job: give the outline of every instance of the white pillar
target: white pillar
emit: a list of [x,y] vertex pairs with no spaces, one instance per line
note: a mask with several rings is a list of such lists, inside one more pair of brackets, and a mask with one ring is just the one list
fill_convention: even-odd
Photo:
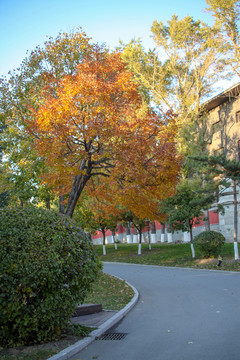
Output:
[[130,233],[128,236],[127,234],[127,243],[132,243],[132,238]]
[[164,243],[165,241],[165,234],[163,232],[161,235],[161,243]]
[[138,243],[138,234],[133,234],[133,243]]
[[168,241],[168,243],[172,243],[173,239],[172,241],[172,233],[167,233]]
[[156,233],[151,233],[151,243],[156,243],[157,241],[157,237]]
[[190,242],[190,232],[183,232],[184,238],[184,242]]

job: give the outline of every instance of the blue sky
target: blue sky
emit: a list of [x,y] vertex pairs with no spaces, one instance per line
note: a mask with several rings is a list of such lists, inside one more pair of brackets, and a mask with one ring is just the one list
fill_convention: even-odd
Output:
[[153,47],[150,28],[154,20],[166,22],[174,13],[182,17],[190,15],[196,19],[200,19],[209,23],[211,22],[211,16],[204,11],[206,5],[204,0],[148,0],[144,1],[138,0],[123,0],[119,1],[109,0],[0,0],[0,47],[1,51],[0,62],[0,75],[6,75],[8,71],[19,66],[22,60],[25,58],[27,50],[32,50],[38,45],[43,44],[47,36],[56,37],[59,32],[69,32],[75,28],[82,27],[86,34],[93,39],[93,42],[105,43],[111,48],[115,48],[118,44],[120,39],[127,43],[133,38],[142,38],[143,44],[146,48]]

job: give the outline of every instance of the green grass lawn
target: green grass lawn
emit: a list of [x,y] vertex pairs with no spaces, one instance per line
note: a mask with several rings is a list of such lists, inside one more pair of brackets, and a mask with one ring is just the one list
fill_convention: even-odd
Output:
[[125,282],[114,277],[106,274],[101,273],[98,279],[95,281],[92,292],[85,299],[84,303],[102,304],[103,309],[112,310],[119,310],[123,308],[127,303],[131,301],[132,297],[134,296],[134,292]]
[[94,247],[97,254],[102,261],[120,262],[140,264],[166,266],[199,268],[223,270],[240,271],[240,261],[234,261],[234,249],[232,243],[227,243],[222,247],[220,255],[224,258],[221,267],[217,267],[217,259],[203,259],[196,246],[195,245],[196,258],[192,259],[190,244],[183,243],[185,244],[152,244],[152,250],[149,250],[148,244],[142,244],[142,255],[137,255],[138,248],[138,244],[118,244],[118,248],[116,251],[114,245],[110,244],[106,246],[107,255],[103,256],[102,253],[102,245],[95,245]]

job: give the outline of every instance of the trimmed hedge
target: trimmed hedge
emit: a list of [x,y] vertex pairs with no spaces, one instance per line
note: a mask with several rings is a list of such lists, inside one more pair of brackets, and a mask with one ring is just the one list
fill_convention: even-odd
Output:
[[63,329],[67,327],[68,322],[77,305],[83,302],[84,298],[101,267],[86,236],[81,229],[77,228],[71,220],[52,211],[33,207],[0,209],[0,264],[1,268],[0,283],[0,346],[9,346],[19,344],[31,344],[49,341],[59,336]]
[[209,257],[213,257],[219,255],[221,248],[225,241],[225,238],[222,234],[215,231],[205,231],[195,236],[194,241],[199,249],[203,256],[207,258]]

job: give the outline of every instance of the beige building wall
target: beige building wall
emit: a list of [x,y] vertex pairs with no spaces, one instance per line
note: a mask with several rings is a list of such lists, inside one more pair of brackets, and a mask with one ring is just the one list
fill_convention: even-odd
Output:
[[240,154],[240,95],[235,98],[224,102],[215,108],[208,112],[208,121],[210,140],[209,144],[209,148],[211,155],[223,152],[227,157],[232,158],[239,160]]
[[[236,86],[230,89],[211,100],[207,104],[207,121],[208,127],[209,149],[210,155],[217,155],[223,152],[228,158],[240,161],[240,86],[238,83]],[[223,215],[219,214],[219,229],[228,241],[233,241],[234,233],[234,226],[233,219],[234,221],[233,206],[233,190],[230,188],[224,190],[219,199],[219,203],[223,205],[226,213]],[[238,187],[238,240],[240,243],[240,196],[239,192],[240,188]]]

